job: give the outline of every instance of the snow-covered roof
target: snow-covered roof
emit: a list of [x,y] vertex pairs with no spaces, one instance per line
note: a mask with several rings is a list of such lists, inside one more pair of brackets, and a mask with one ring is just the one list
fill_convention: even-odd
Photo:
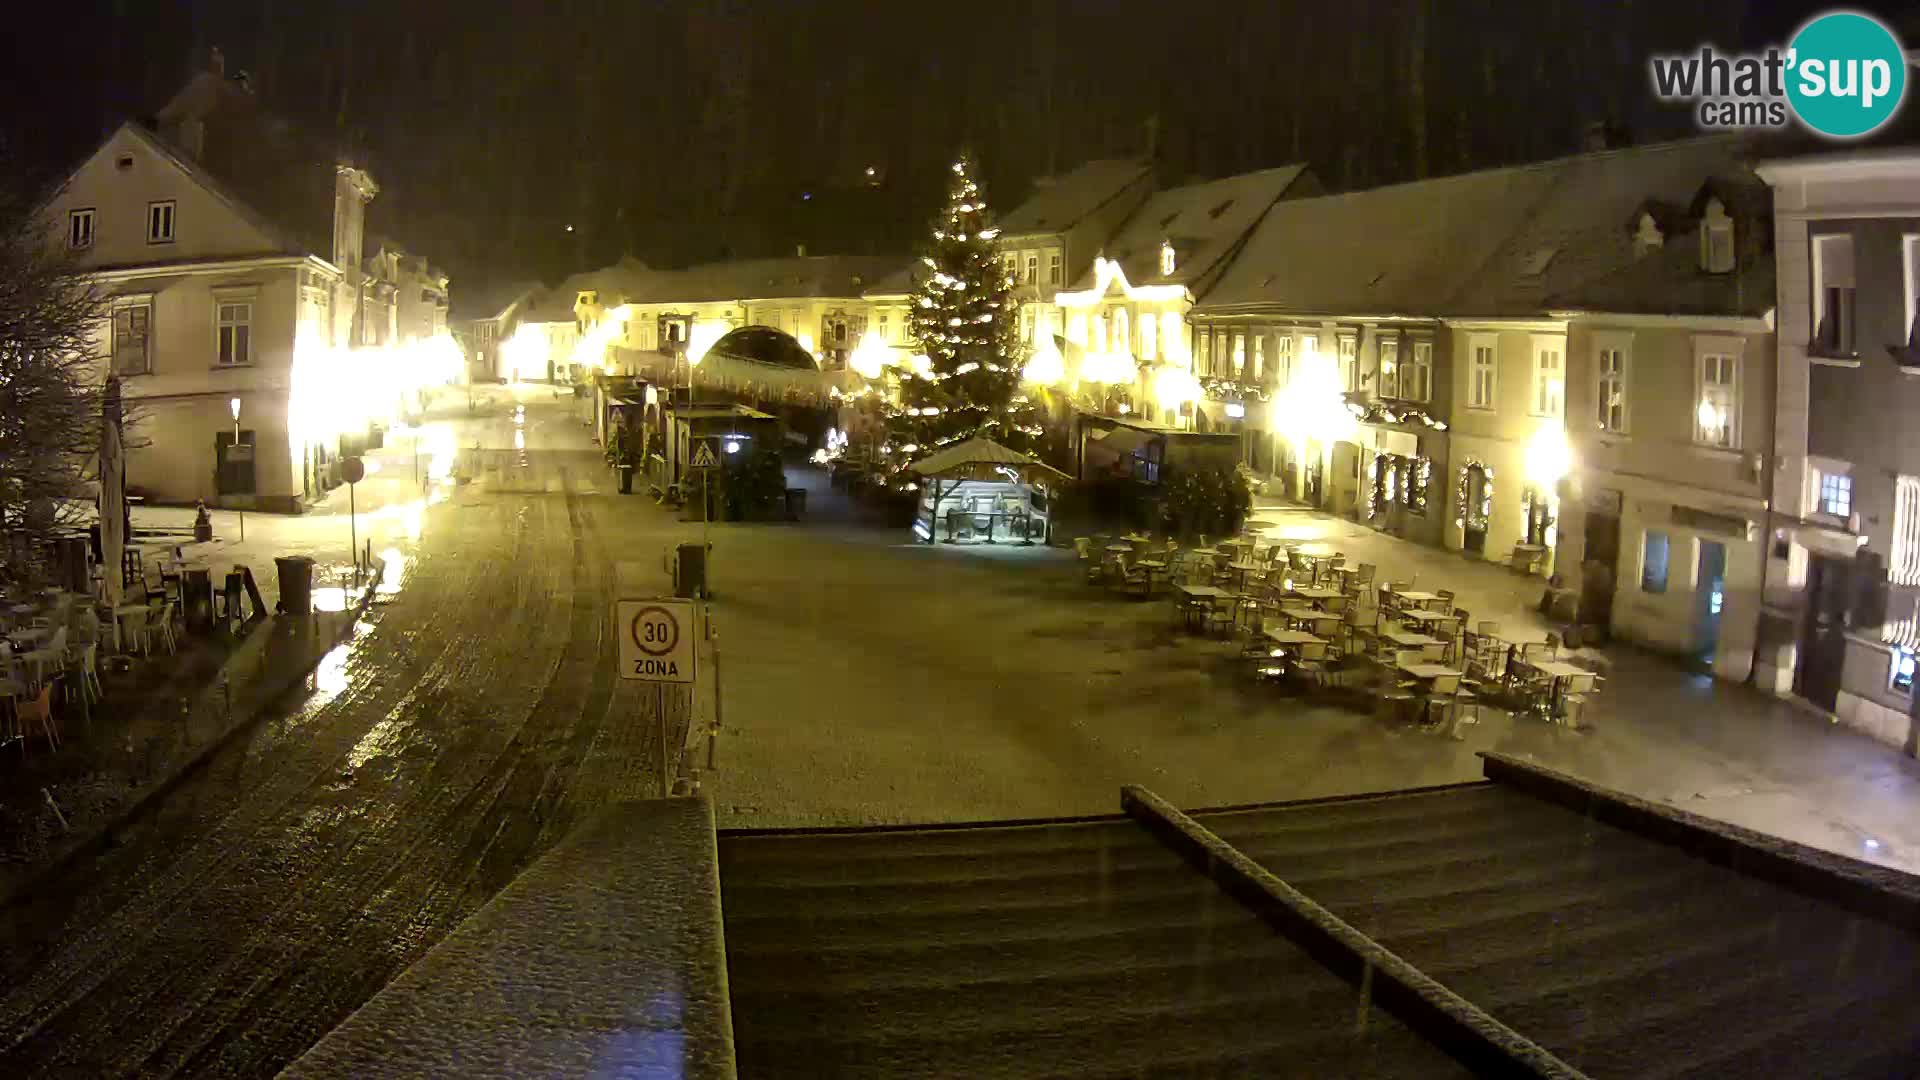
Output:
[[650,285],[647,303],[706,302],[825,297],[858,297],[877,283],[907,266],[906,256],[840,256],[835,255],[725,261],[704,264],[659,275]]
[[997,221],[1003,236],[1011,236],[1043,232],[1058,232],[1069,229],[1148,174],[1149,164],[1137,160],[1100,159],[1086,162],[1065,175],[1037,179],[1031,196]]
[[[1119,263],[1131,285],[1179,284],[1194,288],[1208,279],[1269,209],[1307,172],[1306,166],[1297,164],[1163,190],[1151,196],[1104,246],[1103,256]],[[1175,255],[1173,273],[1162,273],[1162,242],[1171,242]],[[1081,290],[1097,282],[1097,268],[1085,272],[1074,287]]]
[[1060,472],[1025,454],[985,437],[975,437],[938,451],[912,463],[911,468],[922,475],[935,476],[975,466],[1005,465],[1021,469],[1038,468],[1056,473]]
[[[1344,194],[1283,201],[1267,214],[1218,282],[1200,297],[1199,310],[1252,308],[1314,315],[1519,316],[1561,309],[1669,311],[1692,304],[1698,313],[1749,314],[1771,306],[1771,286],[1757,287],[1755,276],[1771,273],[1764,249],[1766,192],[1745,160],[1740,139],[1718,136],[1596,153]],[[1742,271],[1728,275],[1706,275],[1697,269],[1698,233],[1668,234],[1663,250],[1637,257],[1632,238],[1639,209],[1660,203],[1693,207],[1693,228],[1704,191],[1719,196],[1736,219]]]
[[862,296],[870,298],[886,298],[906,296],[912,293],[916,286],[914,275],[914,263],[908,262],[881,278],[862,292]]

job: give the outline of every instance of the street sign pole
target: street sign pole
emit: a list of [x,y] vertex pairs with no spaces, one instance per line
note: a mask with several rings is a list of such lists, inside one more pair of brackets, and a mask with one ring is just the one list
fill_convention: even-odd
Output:
[[714,639],[710,621],[706,617],[706,608],[702,607],[702,624],[706,631],[706,636],[710,643],[710,654],[713,664],[714,717],[709,730],[706,769],[713,772],[716,768],[716,744],[722,721],[722,696],[720,672],[719,650]]
[[344,458],[340,464],[342,476],[349,486],[350,510],[350,550],[354,563],[354,588],[358,588],[361,578],[361,564],[360,553],[357,537],[357,483],[365,477],[364,461],[357,455]]
[[666,686],[672,683],[691,687],[695,684],[698,649],[696,639],[697,613],[692,600],[678,599],[627,599],[615,601],[617,660],[621,679],[653,683],[657,742],[661,758],[662,796],[670,795],[678,762],[670,751]]
[[661,797],[671,796],[674,769],[668,755],[668,727],[666,713],[666,694],[664,682],[656,682],[655,696],[658,742],[661,757],[662,777]]

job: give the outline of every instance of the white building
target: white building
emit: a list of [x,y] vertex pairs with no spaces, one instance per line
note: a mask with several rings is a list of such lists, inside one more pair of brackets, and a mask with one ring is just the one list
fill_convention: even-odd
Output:
[[157,130],[131,122],[121,125],[68,177],[43,206],[55,229],[51,241],[67,248],[111,299],[102,348],[121,383],[131,418],[127,487],[159,502],[212,504],[291,511],[335,482],[334,459],[366,436],[369,421],[320,364],[302,364],[348,344],[361,316],[362,224],[365,205],[378,191],[367,172],[344,159],[320,154],[265,117],[243,80],[227,78],[218,52],[159,113]]
[[1773,446],[1771,547],[1766,576],[1770,629],[1758,681],[1779,693],[1792,693],[1912,755],[1920,752],[1920,730],[1912,721],[1915,657],[1920,648],[1920,436],[1913,421],[1920,404],[1920,152],[1905,148],[1838,152],[1765,163],[1758,170],[1773,190],[1779,316],[1776,437]]

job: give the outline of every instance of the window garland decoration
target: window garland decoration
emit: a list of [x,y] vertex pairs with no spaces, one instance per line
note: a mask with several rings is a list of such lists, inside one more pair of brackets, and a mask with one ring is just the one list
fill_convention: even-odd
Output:
[[1467,504],[1470,494],[1470,475],[1472,470],[1478,468],[1483,476],[1482,498],[1476,521],[1479,528],[1484,529],[1490,521],[1493,500],[1494,470],[1482,461],[1469,458],[1461,467],[1457,475],[1455,502],[1459,510],[1455,524],[1463,530],[1468,527],[1469,517]]
[[1423,455],[1412,462],[1412,480],[1406,485],[1407,506],[1414,513],[1424,514],[1427,508],[1429,487],[1432,470],[1432,459]]

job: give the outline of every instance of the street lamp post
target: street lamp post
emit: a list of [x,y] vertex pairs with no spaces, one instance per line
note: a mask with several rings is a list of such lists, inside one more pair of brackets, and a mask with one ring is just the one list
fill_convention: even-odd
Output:
[[[240,418],[241,406],[241,400],[237,395],[229,400],[230,413],[234,422],[233,444],[230,453],[230,460],[237,459],[241,440]],[[239,525],[240,541],[244,543],[245,539],[244,508],[237,510]]]

